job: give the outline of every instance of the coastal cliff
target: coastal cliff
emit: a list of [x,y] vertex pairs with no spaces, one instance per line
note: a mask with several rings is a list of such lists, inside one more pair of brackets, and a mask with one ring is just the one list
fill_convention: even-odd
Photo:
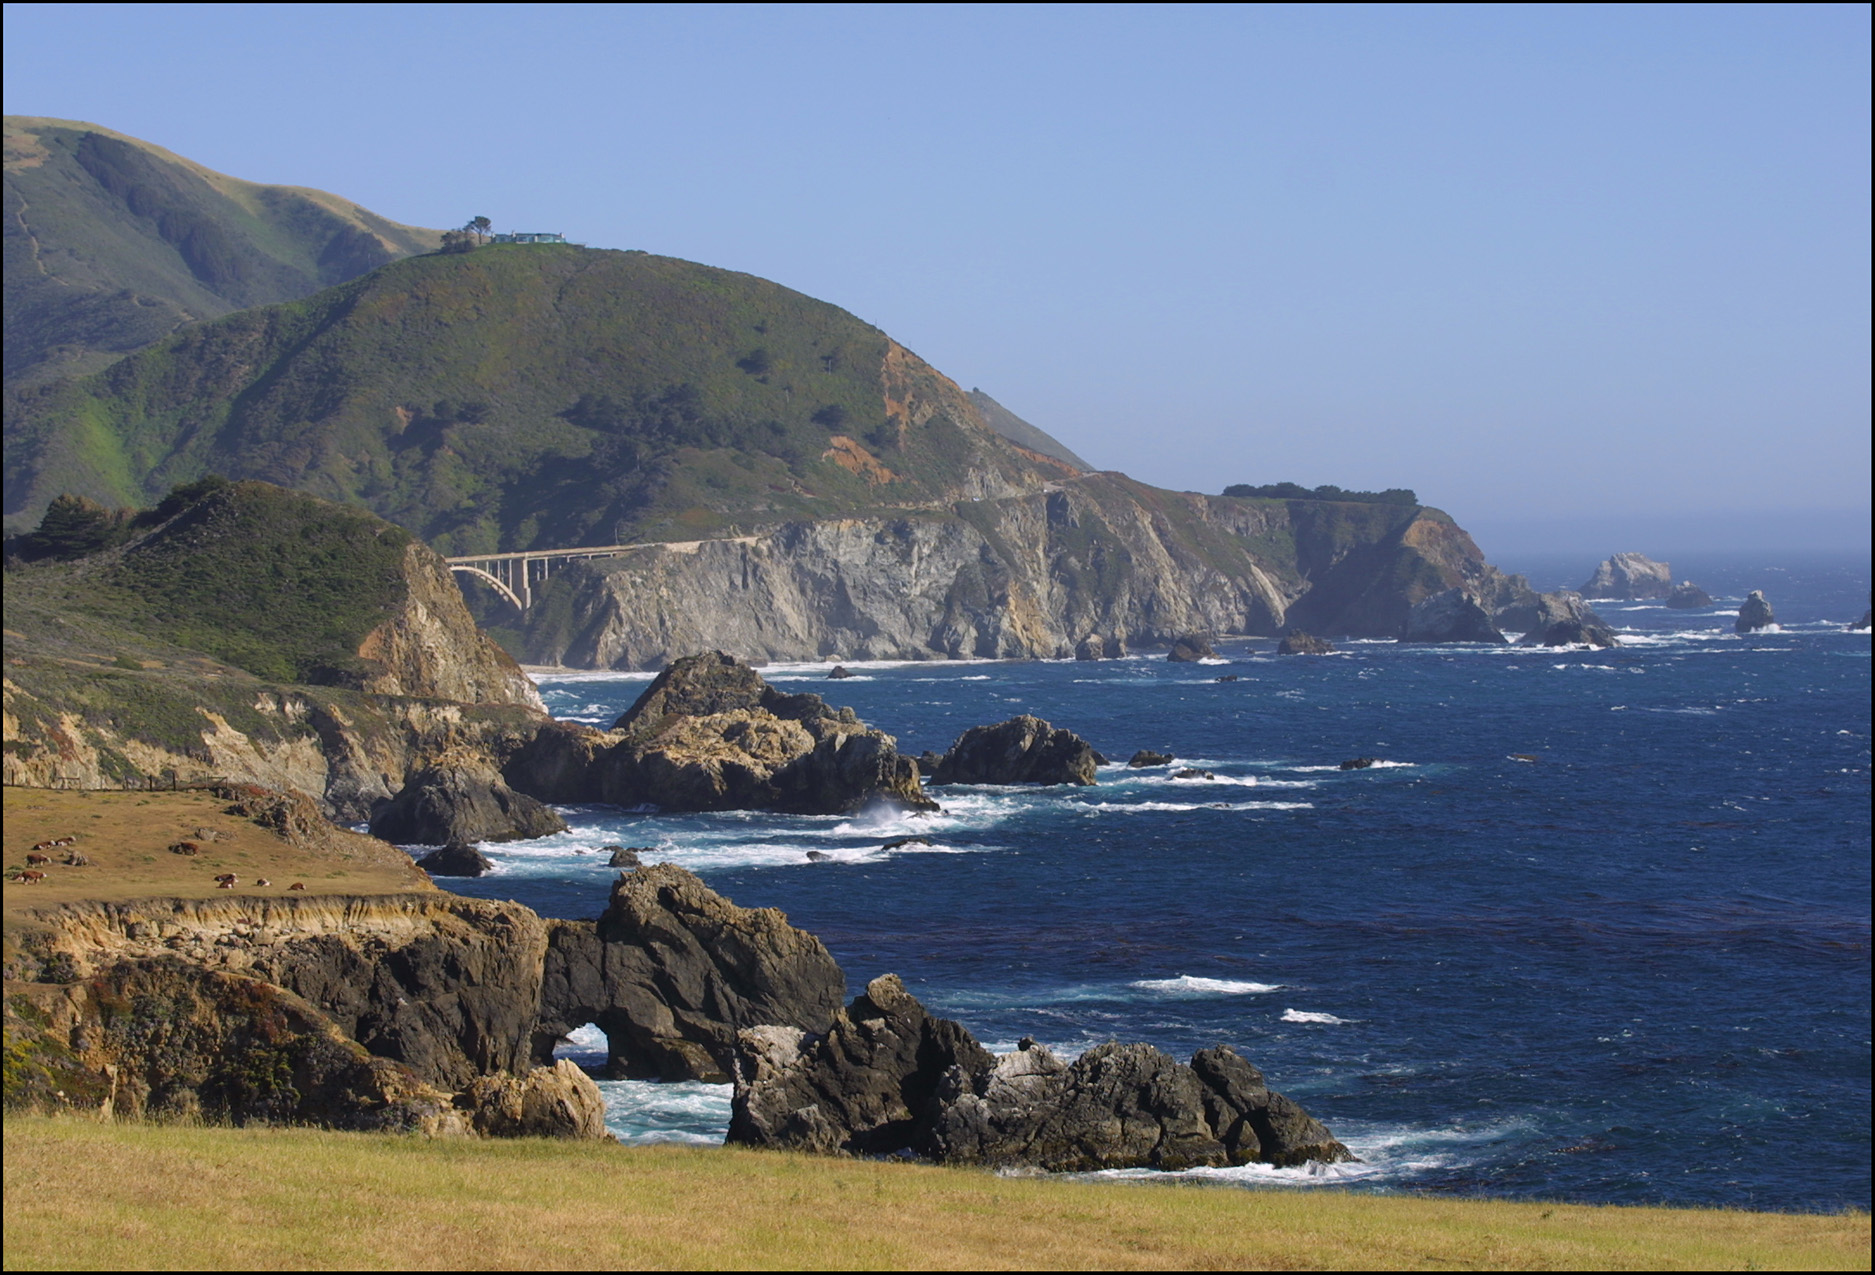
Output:
[[1150,648],[1191,632],[1277,634],[1290,624],[1337,634],[1396,637],[1415,602],[1457,586],[1490,587],[1497,575],[1465,533],[1437,510],[1411,506],[1247,499],[1167,492],[1105,473],[1064,478],[1036,492],[900,516],[797,522],[748,536],[643,548],[572,567],[551,581],[542,600],[517,622],[485,609],[483,618],[517,631],[516,648],[530,663],[601,668],[655,668],[701,647],[714,647],[754,663],[808,659],[1067,658],[1090,636]]

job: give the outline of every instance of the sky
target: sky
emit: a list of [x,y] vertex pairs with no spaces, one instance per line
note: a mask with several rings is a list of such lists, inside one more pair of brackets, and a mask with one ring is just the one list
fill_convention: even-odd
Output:
[[1799,546],[1867,552],[1870,502],[1870,9],[1866,6],[592,6],[7,4],[4,111],[101,123],[244,179],[323,188],[413,225],[452,226],[485,214],[501,229],[552,229],[596,247],[639,248],[760,275],[844,307],[1105,467],[1166,487],[1215,492],[1234,482],[1410,488],[1458,518],[1485,545],[1654,550]]

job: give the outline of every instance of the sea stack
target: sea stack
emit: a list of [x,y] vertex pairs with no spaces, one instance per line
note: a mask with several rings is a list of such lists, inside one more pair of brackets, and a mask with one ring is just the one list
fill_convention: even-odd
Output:
[[1670,565],[1657,562],[1637,553],[1616,553],[1602,563],[1578,591],[1586,597],[1628,600],[1647,600],[1667,597],[1674,591]]
[[1672,609],[1701,609],[1712,605],[1713,599],[1706,591],[1689,581],[1683,581],[1667,596],[1666,605]]
[[1760,590],[1753,590],[1741,606],[1735,624],[1736,631],[1742,634],[1761,630],[1774,625],[1775,619],[1773,609]]

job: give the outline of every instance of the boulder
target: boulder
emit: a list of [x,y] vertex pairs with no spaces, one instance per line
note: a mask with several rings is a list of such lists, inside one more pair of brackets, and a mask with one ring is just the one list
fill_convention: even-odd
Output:
[[1872,613],[1870,608],[1865,608],[1864,615],[1850,627],[1852,631],[1862,631],[1871,629],[1871,623]]
[[1277,651],[1278,655],[1323,655],[1333,653],[1336,649],[1331,642],[1298,630],[1291,630],[1278,642]]
[[780,910],[739,908],[676,865],[663,864],[620,875],[607,909],[596,922],[551,921],[543,969],[538,1023],[533,1043],[535,1057],[545,1062],[556,1042],[589,1022],[606,1033],[609,1044],[608,1075],[638,1078],[726,1080],[737,1031],[749,1026],[777,1024],[825,1032],[841,1007],[847,982],[820,940],[790,925]]
[[1425,598],[1411,609],[1400,641],[1411,643],[1480,643],[1507,646],[1507,640],[1492,622],[1492,618],[1474,597],[1461,588],[1454,588]]
[[895,739],[860,722],[850,708],[832,709],[816,694],[787,694],[767,685],[752,668],[719,651],[678,660],[665,669],[612,728],[619,742],[594,762],[596,799],[628,807],[651,802],[667,810],[771,809],[796,813],[845,813],[878,800],[912,809],[936,809],[921,787],[917,764],[897,752]]
[[1075,660],[1092,661],[1123,658],[1128,654],[1125,640],[1119,636],[1105,637],[1098,634],[1088,634],[1075,646]]
[[1174,761],[1174,755],[1167,753],[1162,753],[1147,749],[1140,749],[1127,762],[1129,768],[1142,768],[1166,765]]
[[833,855],[817,850],[810,850],[805,852],[806,859],[811,862],[825,862],[832,861]]
[[855,675],[843,665],[836,665],[827,675],[829,680],[833,680],[850,678]]
[[1175,780],[1199,780],[1206,781],[1215,780],[1215,773],[1208,770],[1196,768],[1183,768],[1170,776]]
[[655,853],[655,847],[626,847],[613,845],[604,847],[601,850],[609,852],[608,866],[616,868],[633,869],[642,866],[642,855]]
[[1108,1043],[1068,1063],[1028,1037],[1010,1054],[990,1056],[961,1024],[931,1016],[894,975],[874,979],[823,1035],[774,1026],[753,1027],[738,1036],[729,1143],[859,1155],[911,1154],[942,1162],[1074,1171],[1135,1167],[1177,1169],[1261,1160],[1284,1163],[1352,1158],[1327,1131],[1266,1086],[1261,1075],[1229,1050],[1205,1051],[1189,1067],[1147,1045]]
[[1773,609],[1760,590],[1752,590],[1741,606],[1735,624],[1735,630],[1741,634],[1757,631],[1771,626],[1776,622]]
[[882,850],[889,851],[909,846],[918,845],[929,846],[933,843],[929,838],[922,836],[910,836],[891,840],[883,844]]
[[1587,597],[1626,600],[1647,600],[1668,597],[1674,590],[1669,564],[1656,562],[1638,553],[1617,553],[1599,565],[1595,572],[1580,588],[1579,592]]
[[1525,635],[1540,634],[1556,624],[1570,622],[1607,627],[1600,618],[1577,593],[1569,591],[1539,593],[1526,591],[1491,612],[1494,626],[1503,632],[1514,632]]
[[1371,768],[1379,759],[1371,757],[1358,757],[1342,761],[1339,765],[1339,769],[1345,771],[1357,770]]
[[934,784],[1095,784],[1096,754],[1089,744],[1071,731],[1026,714],[998,724],[973,727],[960,736],[939,764],[933,777]]
[[480,877],[492,870],[493,864],[477,847],[465,842],[452,842],[416,860],[417,865],[433,876]]
[[1217,658],[1206,637],[1191,634],[1175,640],[1166,658],[1171,662],[1196,662],[1206,659]]
[[410,777],[401,791],[370,820],[371,835],[398,844],[445,845],[455,843],[533,839],[566,830],[567,825],[555,812],[532,797],[514,791],[492,767],[477,763],[440,764],[423,768]]
[[453,1106],[465,1114],[476,1133],[497,1137],[549,1137],[575,1139],[606,1139],[603,1098],[594,1081],[570,1061],[561,1060],[550,1066],[540,1066],[520,1077],[504,1074],[480,1076],[453,1099]]
[[1603,625],[1573,619],[1558,621],[1540,632],[1527,633],[1517,645],[1524,646],[1559,647],[1587,645],[1602,648],[1613,648],[1622,643],[1612,630]]
[[1713,604],[1713,599],[1706,591],[1689,581],[1682,581],[1667,597],[1666,606],[1672,609],[1692,610],[1708,607]]

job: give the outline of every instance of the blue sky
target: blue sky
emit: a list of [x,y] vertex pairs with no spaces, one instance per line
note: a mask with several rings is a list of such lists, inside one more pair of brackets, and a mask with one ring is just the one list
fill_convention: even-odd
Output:
[[1322,7],[803,7],[6,5],[5,111],[96,121],[250,180],[317,186],[409,223],[450,226],[481,212],[503,227],[556,229],[598,247],[637,247],[763,275],[846,307],[1102,464],[1169,487],[1214,491],[1233,481],[1413,487],[1491,542],[1650,535],[1670,548],[1775,538],[1866,547],[1870,478],[1870,10],[1864,6]]

